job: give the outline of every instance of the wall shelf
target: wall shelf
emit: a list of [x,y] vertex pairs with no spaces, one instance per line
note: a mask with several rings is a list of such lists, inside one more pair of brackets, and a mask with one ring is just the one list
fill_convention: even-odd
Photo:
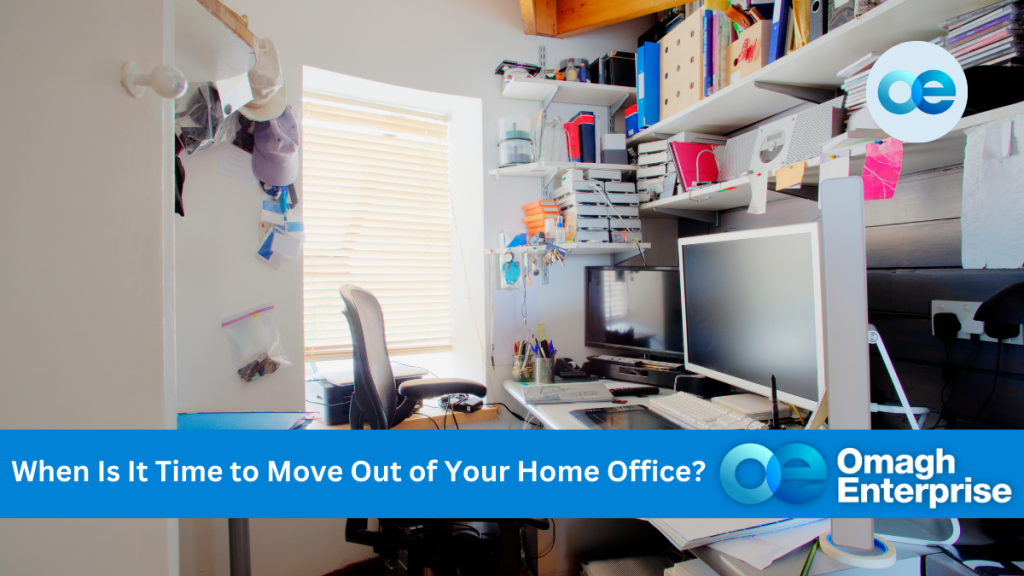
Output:
[[234,77],[247,72],[256,64],[256,36],[248,29],[246,18],[237,14],[218,0],[175,0],[175,66],[182,71],[189,82],[206,82]]
[[[650,248],[650,243],[567,243],[565,244],[557,244],[558,247],[568,251],[567,256],[578,256],[607,255],[631,252],[635,252],[639,249],[646,250]],[[525,246],[502,249],[485,249],[485,254],[499,254],[509,250],[516,252],[531,251],[543,251],[547,249],[545,245]]]
[[[963,163],[966,143],[966,129],[1024,114],[1023,102],[963,118],[949,134],[935,141],[927,143],[905,143],[902,174],[911,174]],[[717,211],[748,206],[751,198],[751,190],[748,175],[723,183],[641,205],[641,217],[674,218],[678,216],[658,210],[676,210]],[[862,173],[866,152],[867,141],[850,147],[851,159],[850,175]],[[820,157],[806,159],[807,164],[802,182],[803,185],[817,186],[819,177]],[[773,191],[774,177],[769,177],[768,202],[789,196]]]
[[637,88],[599,84],[563,81],[538,78],[512,79],[502,87],[502,98],[542,102],[544,107],[553,102],[597,106],[613,107],[612,116],[618,108],[636,102]]
[[576,169],[580,170],[599,169],[616,170],[628,172],[637,171],[637,165],[626,165],[591,163],[543,161],[489,170],[488,174],[497,178],[502,176],[513,177],[540,178],[546,178],[559,175],[569,170]]
[[855,21],[849,23],[751,74],[740,81],[636,134],[627,140],[628,145],[664,138],[685,131],[715,134],[726,134],[787,110],[802,102],[794,97],[754,87],[755,81],[825,88],[839,88],[843,82],[837,73],[871,51],[880,52],[906,41],[929,41],[945,33],[937,26],[942,21],[990,4],[992,0],[889,0]]

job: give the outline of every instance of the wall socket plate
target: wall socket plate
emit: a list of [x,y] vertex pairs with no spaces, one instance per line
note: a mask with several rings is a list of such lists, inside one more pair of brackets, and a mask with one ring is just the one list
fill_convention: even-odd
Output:
[[[931,300],[932,334],[935,335],[934,318],[937,313],[952,313],[956,314],[961,324],[961,331],[956,335],[960,339],[970,339],[972,334],[981,334],[981,341],[990,342],[998,342],[984,334],[984,323],[973,319],[976,312],[982,302]],[[1024,333],[1014,338],[1003,342],[1007,344],[1024,345]]]

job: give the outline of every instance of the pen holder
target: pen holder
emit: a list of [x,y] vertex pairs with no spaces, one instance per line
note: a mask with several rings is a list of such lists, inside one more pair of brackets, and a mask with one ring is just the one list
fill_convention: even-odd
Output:
[[554,382],[553,368],[555,359],[553,358],[534,357],[534,373],[536,384],[553,384]]
[[524,383],[529,382],[533,379],[534,369],[531,357],[521,359],[515,359],[513,363],[512,376],[513,380],[519,382]]

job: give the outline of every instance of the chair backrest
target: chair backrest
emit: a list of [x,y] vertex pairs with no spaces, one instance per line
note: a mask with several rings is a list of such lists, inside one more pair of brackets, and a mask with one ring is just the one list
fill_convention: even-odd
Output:
[[[387,351],[382,310],[377,300],[370,292],[351,284],[341,285],[340,293],[346,307],[346,312],[353,342],[353,362],[354,384],[353,405],[359,408],[372,429],[388,429],[392,423],[398,402],[398,394]],[[353,427],[361,427],[361,422],[351,421]]]

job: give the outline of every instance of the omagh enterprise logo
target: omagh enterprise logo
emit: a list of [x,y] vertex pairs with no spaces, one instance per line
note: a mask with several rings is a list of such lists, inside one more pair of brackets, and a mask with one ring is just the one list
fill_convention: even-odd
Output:
[[942,47],[926,42],[907,42],[892,48],[884,53],[872,67],[867,80],[867,105],[873,120],[889,135],[905,142],[930,142],[947,134],[961,119],[967,104],[967,81],[962,68],[954,56]]
[[774,452],[759,444],[748,443],[737,446],[725,455],[720,468],[720,480],[725,491],[732,499],[743,504],[760,504],[774,496],[787,503],[801,504],[811,501],[823,491],[827,477],[827,471],[824,459],[818,451],[808,445],[796,443],[785,445]]

